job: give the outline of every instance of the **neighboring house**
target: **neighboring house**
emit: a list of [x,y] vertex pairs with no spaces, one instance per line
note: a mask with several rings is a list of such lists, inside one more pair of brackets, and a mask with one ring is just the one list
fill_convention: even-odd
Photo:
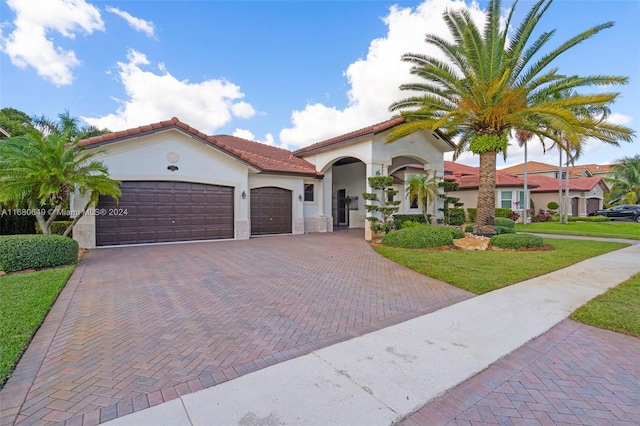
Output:
[[[575,165],[569,167],[569,178],[586,177],[601,177],[603,178],[610,177],[612,166],[608,165],[586,164],[588,165]],[[527,176],[538,176],[536,175],[548,176],[553,178],[557,178],[559,174],[558,165],[553,165],[545,163],[531,161],[527,163]],[[501,169],[502,172],[508,173],[520,176],[524,176],[524,163]],[[563,177],[566,177],[566,167],[563,172]]]
[[5,129],[1,126],[0,127],[0,139],[4,138],[8,138],[10,137],[10,133]]
[[[464,208],[476,208],[477,204],[479,184],[479,168],[460,164],[453,162],[445,161],[445,179],[459,184],[458,191],[450,192],[450,196],[459,198],[462,203]],[[524,180],[520,177],[498,170],[496,172],[496,208],[506,208],[520,212],[524,209],[525,203]],[[529,182],[528,187],[530,195],[532,190],[536,185]]]
[[[567,204],[570,208],[569,211],[572,216],[586,216],[591,212],[603,208],[604,198],[604,194],[609,192],[609,189],[602,177],[579,177],[579,178],[569,178],[569,195],[570,205],[568,200]],[[558,179],[542,175],[528,176],[528,181],[537,186],[531,190],[531,197],[537,210],[542,209],[547,209],[547,203],[552,202],[559,203],[559,186]],[[566,179],[562,179],[562,190],[564,195],[566,187]]]
[[[111,177],[121,181],[122,196],[118,205],[107,196],[100,199],[96,213],[82,218],[74,229],[74,238],[85,248],[109,245],[220,239],[246,239],[256,235],[316,232],[331,232],[334,226],[364,227],[366,239],[371,239],[371,232],[365,221],[366,211],[361,193],[369,191],[367,177],[392,174],[418,162],[423,168],[443,176],[443,153],[454,150],[454,145],[439,132],[421,131],[389,144],[384,143],[389,131],[404,120],[399,117],[305,147],[294,152],[227,135],[208,136],[175,118],[170,120],[82,140],[78,145],[98,150],[97,159],[103,161],[108,168]],[[71,205],[83,205],[80,194],[75,193]],[[403,204],[400,212],[413,212],[407,202]]]

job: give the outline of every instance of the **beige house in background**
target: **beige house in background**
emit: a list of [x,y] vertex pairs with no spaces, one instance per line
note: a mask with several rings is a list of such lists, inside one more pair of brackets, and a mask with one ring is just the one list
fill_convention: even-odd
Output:
[[[596,210],[602,209],[604,204],[604,194],[609,192],[609,189],[602,177],[569,178],[569,200],[567,204],[569,212],[572,216],[583,217]],[[536,210],[543,209],[547,209],[547,204],[551,202],[559,203],[559,186],[558,179],[542,175],[536,175],[532,176],[528,176],[528,181],[537,186],[531,190],[531,198],[534,203]],[[562,186],[563,194],[565,193],[566,185],[566,179],[562,179]]]
[[[612,165],[607,165],[588,164],[586,165],[575,165],[569,167],[569,178],[600,177],[605,178],[610,176]],[[557,179],[559,173],[558,166],[534,161],[529,161],[527,164],[527,174],[530,176],[538,176],[538,175],[551,177]],[[519,176],[524,176],[524,163],[501,169],[502,172],[513,174]]]

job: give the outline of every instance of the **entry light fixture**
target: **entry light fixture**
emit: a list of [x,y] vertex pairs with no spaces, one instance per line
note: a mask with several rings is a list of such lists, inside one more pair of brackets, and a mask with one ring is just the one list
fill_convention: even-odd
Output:
[[303,200],[303,197],[301,193],[298,198],[300,202],[301,201]]
[[243,190],[241,194],[242,199],[246,199],[247,195],[245,191]]
[[174,172],[178,170],[179,168],[175,165],[170,165],[166,168],[172,172]]

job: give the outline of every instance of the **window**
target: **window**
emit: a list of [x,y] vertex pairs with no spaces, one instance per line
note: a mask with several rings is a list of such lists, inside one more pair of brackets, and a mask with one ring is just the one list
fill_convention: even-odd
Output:
[[501,208],[505,208],[510,209],[512,208],[512,203],[513,197],[512,199],[513,194],[512,191],[501,191]]
[[305,184],[304,187],[304,201],[306,202],[310,202],[314,201],[314,184]]
[[411,201],[410,208],[415,209],[419,207],[418,204],[418,198],[419,197],[415,196],[411,198]]
[[523,191],[519,191],[519,199],[520,203],[518,207],[518,209],[523,210],[526,208],[525,197],[525,192]]

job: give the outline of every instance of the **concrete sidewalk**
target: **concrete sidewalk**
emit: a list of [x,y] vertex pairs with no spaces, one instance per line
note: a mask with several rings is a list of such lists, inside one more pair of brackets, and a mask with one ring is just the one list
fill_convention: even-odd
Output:
[[293,424],[316,425],[338,424],[388,425],[415,411],[431,400],[476,374],[564,320],[574,310],[589,300],[640,272],[640,245],[633,246],[586,260],[567,268],[470,299],[421,317],[334,345],[174,400],[109,422],[110,425],[198,425],[221,424],[259,425]]

